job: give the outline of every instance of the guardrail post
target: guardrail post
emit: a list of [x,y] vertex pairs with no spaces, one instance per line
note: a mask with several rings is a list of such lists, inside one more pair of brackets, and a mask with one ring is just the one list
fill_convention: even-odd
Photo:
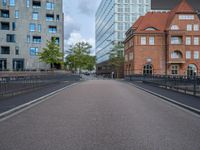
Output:
[[194,80],[194,84],[193,91],[193,95],[196,96],[196,91],[197,83],[197,79],[195,75]]

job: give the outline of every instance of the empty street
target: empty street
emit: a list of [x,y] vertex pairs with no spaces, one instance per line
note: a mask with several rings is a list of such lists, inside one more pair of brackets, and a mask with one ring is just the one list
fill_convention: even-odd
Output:
[[54,96],[50,97],[45,101],[31,108],[0,122],[0,149],[3,150],[200,150],[200,117],[197,115],[166,102],[161,99],[136,88],[126,83],[112,80],[94,80],[92,81],[86,81],[72,87],[68,88]]

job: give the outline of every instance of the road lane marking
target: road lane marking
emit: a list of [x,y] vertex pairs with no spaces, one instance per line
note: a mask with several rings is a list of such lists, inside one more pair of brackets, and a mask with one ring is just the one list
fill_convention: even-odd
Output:
[[62,91],[73,86],[80,84],[80,82],[78,83],[76,83],[66,86],[65,87],[50,93],[43,96],[27,103],[23,104],[12,109],[7,111],[0,114],[0,122],[1,122],[19,114],[24,111],[29,109],[43,102],[56,95]]
[[129,82],[127,83],[137,88],[150,94],[158,97],[161,98],[162,101],[167,102],[172,105],[175,106],[180,109],[191,113],[196,116],[200,117],[200,110],[184,104],[176,101],[167,97],[161,95],[146,89],[136,85],[132,83]]

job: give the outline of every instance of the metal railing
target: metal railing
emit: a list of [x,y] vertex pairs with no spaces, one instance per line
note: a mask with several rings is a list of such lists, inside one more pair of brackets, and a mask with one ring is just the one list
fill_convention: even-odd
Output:
[[176,76],[158,75],[152,75],[148,76],[142,75],[129,75],[131,76],[126,76],[125,79],[131,81],[142,81],[143,83],[147,83],[155,86],[164,88],[168,89],[173,90],[187,94],[193,95],[196,96],[200,96],[200,77],[194,76],[195,77],[180,76]]
[[29,91],[33,90],[34,89],[39,88],[53,84],[61,82],[75,81],[80,80],[80,77],[76,75],[63,74],[59,74],[53,73],[54,74],[50,74],[26,75],[22,75],[12,76],[14,75],[8,76],[1,76],[0,79],[0,98],[6,96],[12,96]]

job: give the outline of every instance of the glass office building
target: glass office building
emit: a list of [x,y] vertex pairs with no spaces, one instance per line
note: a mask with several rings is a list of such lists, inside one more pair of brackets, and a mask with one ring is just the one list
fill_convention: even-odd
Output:
[[108,54],[111,50],[114,44],[123,41],[125,37],[125,33],[139,17],[139,16],[143,15],[148,11],[150,10],[151,6],[151,0],[102,0],[96,13],[96,52],[97,64],[108,61],[109,59],[109,54]]

